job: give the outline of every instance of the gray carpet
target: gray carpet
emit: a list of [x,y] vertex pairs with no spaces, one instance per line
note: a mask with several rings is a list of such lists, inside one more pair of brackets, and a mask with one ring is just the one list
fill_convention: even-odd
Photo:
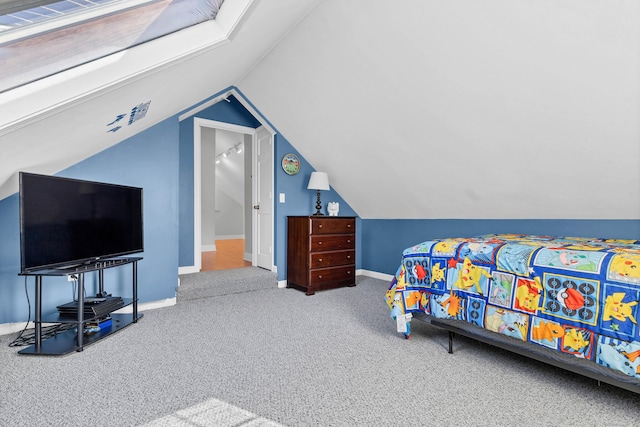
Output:
[[177,295],[178,300],[182,301],[226,295],[231,294],[262,290],[277,288],[277,274],[264,269],[255,267],[249,267],[226,270],[212,271],[181,275]]
[[[317,292],[313,297],[292,289],[277,289],[273,273],[258,271],[253,275],[243,269],[228,273],[201,273],[182,277],[176,306],[146,311],[142,321],[78,353],[62,357],[22,356],[7,345],[14,336],[0,336],[0,424],[15,426],[93,425],[102,426],[167,425],[236,426],[408,426],[427,425],[558,426],[632,426],[640,419],[640,396],[573,374],[463,338],[458,338],[454,355],[447,354],[447,334],[424,323],[413,322],[411,340],[405,340],[396,331],[383,298],[388,283],[360,276],[356,287]],[[236,285],[221,285],[237,280],[243,273],[248,275]]]

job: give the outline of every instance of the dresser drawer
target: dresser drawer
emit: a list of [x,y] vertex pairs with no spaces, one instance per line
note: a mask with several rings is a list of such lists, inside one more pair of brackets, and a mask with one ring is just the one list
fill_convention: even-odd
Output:
[[311,286],[327,282],[355,283],[355,268],[352,264],[352,266],[337,267],[331,268],[315,269],[310,271],[310,286]]
[[347,234],[355,232],[355,221],[350,218],[339,219],[333,218],[311,218],[311,234]]
[[323,252],[312,253],[311,256],[310,268],[318,268],[351,264],[355,263],[355,250],[349,250],[347,251],[327,252],[323,253]]
[[318,235],[316,236],[311,236],[311,243],[310,247],[311,251],[328,251],[350,249],[355,249],[355,235]]

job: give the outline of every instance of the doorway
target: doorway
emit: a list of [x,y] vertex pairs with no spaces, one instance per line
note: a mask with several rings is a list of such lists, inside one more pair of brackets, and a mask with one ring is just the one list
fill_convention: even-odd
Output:
[[201,127],[201,271],[222,270],[252,266],[251,244],[252,240],[252,226],[250,206],[252,201],[251,179],[253,143],[253,129],[249,134],[211,127]]
[[[194,270],[199,271],[222,268],[238,268],[246,266],[258,266],[275,272],[272,247],[273,237],[273,178],[273,134],[266,128],[262,126],[257,129],[203,119],[195,118],[194,126]],[[244,156],[243,164],[236,162],[236,169],[245,168],[243,172],[234,171],[236,178],[226,182],[227,188],[222,197],[215,198],[217,184],[225,179],[216,171],[226,170],[230,174],[230,164],[221,164],[228,158],[237,157],[241,149]],[[233,198],[237,205],[241,205],[241,211],[230,215],[244,223],[239,231],[222,230],[213,219],[231,214],[229,206],[234,205]],[[260,164],[259,153],[268,153],[270,160],[266,163]],[[227,141],[216,136],[216,131],[227,136]],[[229,135],[242,142],[229,143]],[[267,211],[269,215],[258,215]],[[202,213],[208,209],[209,214]],[[212,263],[219,264],[215,268]]]

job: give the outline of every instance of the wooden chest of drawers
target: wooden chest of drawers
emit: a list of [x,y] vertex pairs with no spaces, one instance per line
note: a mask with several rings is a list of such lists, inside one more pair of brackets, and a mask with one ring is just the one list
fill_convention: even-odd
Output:
[[355,286],[355,232],[356,222],[354,217],[302,216],[289,216],[288,220],[287,257],[287,286],[305,291],[307,295],[313,295],[316,291],[345,286]]

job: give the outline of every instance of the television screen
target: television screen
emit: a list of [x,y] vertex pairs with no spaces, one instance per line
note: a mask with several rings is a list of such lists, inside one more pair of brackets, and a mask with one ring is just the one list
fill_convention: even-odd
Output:
[[60,268],[69,267],[101,259],[135,253],[143,251],[143,223],[142,192],[141,188],[20,172],[20,220],[21,272],[24,273],[47,268]]

